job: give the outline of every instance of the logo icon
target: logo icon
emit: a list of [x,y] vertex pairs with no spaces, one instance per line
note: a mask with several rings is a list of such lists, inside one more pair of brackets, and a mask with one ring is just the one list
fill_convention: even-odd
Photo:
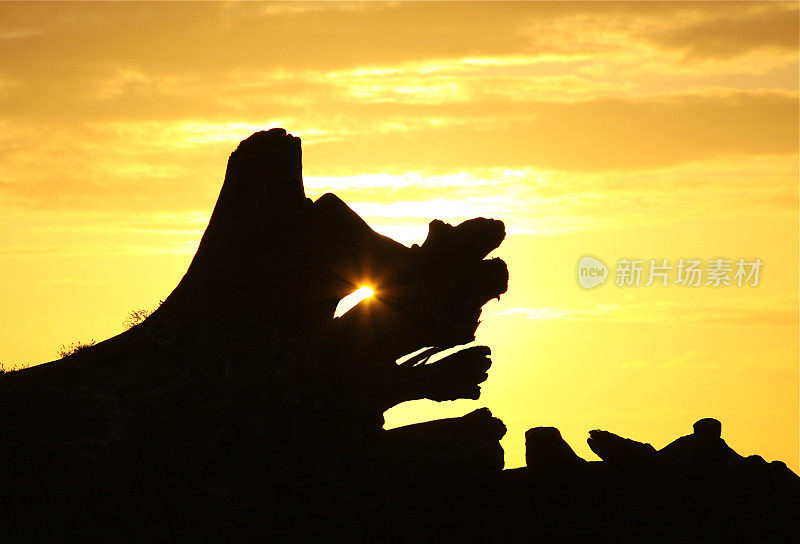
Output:
[[578,263],[578,282],[583,288],[590,289],[605,282],[608,277],[608,270],[605,264],[597,259],[589,256],[583,256]]

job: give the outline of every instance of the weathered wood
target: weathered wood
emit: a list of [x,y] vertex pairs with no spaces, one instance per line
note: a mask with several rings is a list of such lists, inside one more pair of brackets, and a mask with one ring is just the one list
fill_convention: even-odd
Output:
[[[55,362],[0,376],[0,472],[5,480],[0,495],[6,503],[18,490],[30,504],[51,500],[68,505],[71,490],[86,489],[86,496],[74,501],[74,510],[97,508],[127,528],[159,507],[174,509],[182,501],[185,516],[204,511],[193,531],[217,529],[210,516],[226,499],[244,503],[236,521],[248,535],[275,530],[281,523],[279,514],[263,516],[256,522],[244,519],[266,504],[280,504],[307,485],[358,488],[352,476],[335,485],[337,474],[387,457],[381,436],[383,410],[408,399],[476,398],[489,364],[486,351],[471,350],[434,364],[402,368],[394,360],[427,345],[439,350],[473,341],[482,304],[506,291],[508,275],[503,261],[483,258],[504,239],[504,227],[500,221],[477,219],[455,227],[435,221],[424,245],[409,248],[375,232],[337,197],[329,193],[313,202],[303,194],[300,140],[277,128],[250,136],[231,155],[220,195],[193,261],[177,287],[146,321],[117,336]],[[332,318],[337,301],[364,282],[373,285],[377,295],[340,318]],[[165,526],[178,531],[179,523],[162,520],[148,528]]]

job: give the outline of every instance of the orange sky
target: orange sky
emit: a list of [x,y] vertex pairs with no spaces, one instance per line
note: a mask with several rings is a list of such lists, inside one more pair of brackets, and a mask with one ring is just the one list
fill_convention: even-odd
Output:
[[[511,276],[509,294],[486,306],[478,340],[492,346],[494,365],[479,401],[408,403],[386,413],[389,426],[461,413],[488,405],[510,427],[505,442],[507,467],[524,463],[523,431],[532,426],[556,425],[581,456],[594,458],[585,443],[588,429],[602,428],[662,447],[704,416],[722,419],[724,436],[738,452],[798,463],[798,3],[361,3],[78,4],[2,2],[0,12],[0,363],[49,362],[61,344],[106,338],[120,332],[129,310],[154,307],[177,283],[193,255],[221,185],[228,154],[253,131],[280,125],[303,139],[305,184],[309,197],[335,191],[378,230],[408,244],[421,241],[432,217],[454,222],[479,215],[504,219],[510,236],[496,253],[507,261]],[[615,287],[612,282],[588,291],[576,283],[576,262],[587,253],[602,258],[612,269],[618,259],[759,258],[765,263],[758,287]]]

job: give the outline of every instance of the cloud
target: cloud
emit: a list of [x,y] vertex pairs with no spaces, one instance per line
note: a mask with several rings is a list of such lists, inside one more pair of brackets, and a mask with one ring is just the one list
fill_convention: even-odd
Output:
[[10,30],[8,31],[0,31],[0,40],[6,41],[7,40],[16,40],[40,35],[43,31],[33,30]]
[[152,74],[162,76],[178,72],[217,74],[234,69],[270,71],[290,67],[294,70],[336,70],[348,67],[393,64],[430,59],[521,55],[605,54],[636,43],[709,52],[727,47],[726,54],[746,52],[767,43],[789,48],[792,42],[791,26],[796,20],[796,11],[774,4],[754,6],[743,3],[622,2],[504,3],[395,3],[270,5],[251,3],[186,5],[182,4],[105,4],[25,5],[5,3],[0,7],[0,33],[11,36],[26,35],[24,39],[7,40],[3,66],[13,74],[39,78],[66,73],[87,73],[100,67],[122,65],[147,68]]
[[[379,164],[405,170],[421,164],[436,171],[444,165],[460,164],[466,168],[534,166],[538,168],[579,171],[653,168],[727,155],[786,154],[796,152],[798,137],[798,104],[796,94],[777,92],[737,92],[718,95],[672,95],[629,100],[604,99],[567,103],[526,102],[526,116],[490,116],[494,109],[490,103],[479,110],[483,115],[466,126],[447,123],[415,132],[409,130],[380,133],[321,143],[309,149],[308,156],[335,168],[359,168],[374,170]],[[440,115],[449,110],[457,118],[454,108],[440,108]],[[410,112],[407,117],[395,120],[415,119]],[[380,104],[372,109],[378,115]]]
[[795,3],[781,5],[767,5],[766,9],[756,11],[747,17],[721,16],[653,33],[645,37],[660,45],[685,51],[688,59],[703,58],[726,59],[752,51],[771,48],[797,53],[798,47],[798,9]]
[[[308,195],[315,198],[326,192],[335,192],[380,231],[408,243],[418,242],[426,233],[428,221],[433,217],[456,223],[474,216],[501,217],[507,220],[509,232],[545,234],[684,220],[700,217],[723,218],[759,213],[773,215],[795,213],[797,197],[797,155],[743,156],[732,162],[728,156],[657,168],[587,171],[548,169],[525,165],[515,168],[481,167],[468,147],[448,162],[421,161],[416,151],[432,144],[429,136],[420,134],[414,148],[408,149],[407,170],[392,166],[391,162],[327,163],[314,153],[328,139],[353,143],[348,152],[358,153],[358,140],[368,134],[330,133],[320,129],[309,138],[304,137],[305,186]],[[197,122],[170,125],[156,122],[88,125],[70,129],[47,131],[48,138],[41,138],[37,131],[16,127],[9,123],[3,126],[0,167],[0,201],[6,215],[12,209],[63,211],[150,213],[209,213],[220,188],[227,158],[235,143],[260,126],[243,123],[207,123]],[[403,138],[403,131],[388,132],[394,138]],[[464,143],[454,136],[451,145]]]
[[[783,213],[796,205],[796,176],[797,128],[796,53],[773,44],[787,37],[762,37],[771,23],[781,30],[795,8],[772,4],[624,3],[572,3],[449,4],[207,4],[189,7],[180,4],[30,5],[0,4],[0,32],[9,38],[0,67],[0,203],[2,209],[168,211],[206,213],[218,192],[227,156],[239,140],[260,129],[281,125],[303,138],[308,194],[336,191],[381,229],[419,233],[423,211],[455,222],[474,214],[510,217],[521,232],[559,232],[597,227],[609,214],[635,223],[657,217],[740,211],[744,207]],[[734,33],[730,20],[757,26],[724,60],[698,55],[684,60],[686,50]],[[740,198],[732,201],[725,192],[735,188]]]
[[[761,54],[754,60],[746,54],[786,41],[785,23],[796,11],[780,5],[669,3],[571,3],[447,4],[262,4],[60,5],[0,5],[0,34],[25,37],[9,40],[0,68],[0,101],[8,124],[34,127],[42,133],[77,132],[84,143],[96,139],[113,146],[112,124],[133,138],[164,142],[164,149],[243,138],[242,129],[275,123],[303,136],[310,157],[335,173],[371,170],[451,172],[456,168],[535,168],[578,171],[655,168],[726,155],[790,153],[797,147],[796,53]],[[738,59],[710,63],[701,55],[686,63],[682,51],[720,40],[736,42]],[[739,41],[723,39],[739,32],[729,22],[755,29]],[[750,87],[736,94],[719,86]],[[791,86],[790,92],[760,90]],[[105,131],[103,138],[86,134]]]
[[112,209],[71,211],[67,209],[53,210],[6,210],[0,217],[0,229],[4,234],[7,242],[0,246],[0,256],[7,258],[58,257],[81,256],[87,257],[131,255],[193,255],[209,219],[210,212],[145,212],[133,213]]

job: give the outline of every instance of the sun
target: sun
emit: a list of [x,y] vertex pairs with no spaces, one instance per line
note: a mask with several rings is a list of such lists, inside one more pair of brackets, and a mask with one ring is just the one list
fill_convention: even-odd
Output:
[[338,318],[344,314],[364,300],[374,296],[374,290],[368,286],[362,286],[340,300],[334,313],[334,318]]

